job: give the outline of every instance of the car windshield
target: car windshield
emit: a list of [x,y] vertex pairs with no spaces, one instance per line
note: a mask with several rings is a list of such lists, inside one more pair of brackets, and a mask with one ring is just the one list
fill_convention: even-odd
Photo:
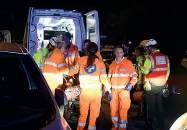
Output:
[[49,123],[54,119],[55,115],[55,107],[47,89],[46,85],[41,74],[37,68],[33,60],[30,55],[15,54],[5,53],[0,53],[0,62],[1,60],[0,69],[0,105],[1,103],[0,112],[0,128],[7,129],[13,129],[17,128],[20,129],[39,129],[43,127]]

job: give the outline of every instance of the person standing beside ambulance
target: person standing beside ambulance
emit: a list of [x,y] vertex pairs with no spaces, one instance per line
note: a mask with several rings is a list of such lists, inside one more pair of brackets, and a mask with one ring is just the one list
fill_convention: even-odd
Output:
[[57,41],[57,48],[53,48],[55,49],[53,50],[47,54],[44,64],[44,66],[42,70],[43,74],[46,79],[49,86],[53,94],[54,96],[55,94],[55,89],[59,87],[63,84],[63,74],[67,69],[68,71],[68,67],[66,63],[65,62],[64,52],[66,51],[66,46],[65,42],[61,41]]
[[109,68],[109,72],[108,77],[111,84],[112,90],[112,95],[110,92],[109,95],[110,102],[111,116],[113,125],[112,130],[126,130],[127,128],[127,122],[128,124],[127,117],[128,111],[130,107],[131,102],[130,97],[130,91],[136,83],[137,81],[137,76],[138,76],[133,65],[131,61],[126,58],[128,57],[124,57],[124,51],[122,46],[117,46],[115,50],[116,59],[110,64]]
[[98,117],[100,113],[101,100],[102,94],[102,85],[103,83],[106,87],[109,93],[111,93],[110,89],[111,87],[109,83],[108,78],[106,72],[106,68],[104,62],[99,59],[96,55],[96,54],[98,50],[98,46],[94,42],[90,42],[87,48],[88,54],[87,56],[80,57],[76,65],[70,68],[69,75],[71,75],[79,73],[80,84],[81,92],[79,97],[80,109],[80,115],[78,123],[77,130],[84,130],[85,128],[89,109],[90,111],[90,117],[88,126],[88,130],[96,130],[96,120]]
[[[64,32],[61,36],[62,40],[66,43],[67,47],[67,50],[65,54],[64,52],[65,56],[65,61],[68,66],[68,68],[70,68],[76,64],[78,60],[78,58],[80,58],[79,54],[78,47],[71,42],[72,35],[68,32]],[[74,74],[76,75],[72,75],[73,80],[74,79],[73,83],[74,85],[78,85],[80,84],[79,79],[79,78],[78,74]]]
[[71,38],[72,38],[71,34],[68,32],[64,32],[61,37],[62,37],[62,40],[66,43],[67,47],[67,53],[65,54],[66,58],[67,59],[65,59],[68,66],[71,67],[75,65],[78,60],[79,56],[80,58],[79,54],[78,47],[71,42]]

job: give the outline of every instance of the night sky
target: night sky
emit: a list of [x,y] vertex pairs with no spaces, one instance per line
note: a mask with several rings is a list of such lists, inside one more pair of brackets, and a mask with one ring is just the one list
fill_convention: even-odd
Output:
[[180,3],[176,3],[176,1],[165,2],[161,1],[154,1],[148,2],[141,0],[124,0],[123,3],[115,1],[110,2],[108,1],[102,1],[105,3],[98,3],[98,1],[94,1],[95,4],[89,4],[86,2],[75,1],[77,2],[75,4],[74,1],[65,1],[63,0],[59,1],[55,0],[49,1],[40,1],[40,4],[35,2],[34,4],[25,3],[25,6],[19,7],[12,6],[8,8],[0,8],[1,12],[0,13],[3,17],[0,21],[0,29],[7,29],[11,30],[13,39],[16,40],[22,40],[23,38],[24,27],[26,22],[27,17],[28,9],[31,6],[42,8],[58,8],[70,10],[76,10],[80,11],[84,13],[94,10],[99,11],[100,29],[100,33],[107,36],[107,43],[112,44],[120,44],[124,39],[127,43],[130,39],[134,45],[138,45],[143,39],[153,38],[157,40],[161,49],[167,54],[174,56],[181,56],[187,47],[186,38],[185,39],[186,31],[185,29],[186,25],[185,19],[186,13],[184,4]]

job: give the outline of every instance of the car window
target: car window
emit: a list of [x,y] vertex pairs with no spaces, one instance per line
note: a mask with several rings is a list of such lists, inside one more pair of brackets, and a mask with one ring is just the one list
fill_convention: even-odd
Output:
[[0,69],[0,105],[1,103],[0,112],[1,117],[0,120],[0,130],[1,126],[7,128],[13,128],[17,127],[20,129],[24,128],[28,129],[39,129],[43,127],[49,123],[54,119],[55,115],[55,107],[50,96],[44,81],[40,73],[33,60],[30,55],[25,55],[5,53],[0,53],[0,62],[1,60]]

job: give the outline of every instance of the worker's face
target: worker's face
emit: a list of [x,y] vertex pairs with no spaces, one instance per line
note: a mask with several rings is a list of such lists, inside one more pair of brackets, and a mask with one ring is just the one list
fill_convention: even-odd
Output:
[[135,55],[138,56],[140,55],[140,51],[137,49],[135,49]]
[[64,35],[63,34],[62,39],[68,46],[70,44],[70,40],[68,36]]
[[119,59],[123,58],[124,54],[123,49],[121,48],[116,48],[115,53],[117,59]]
[[61,47],[60,51],[63,53],[67,51],[64,43],[64,46]]

